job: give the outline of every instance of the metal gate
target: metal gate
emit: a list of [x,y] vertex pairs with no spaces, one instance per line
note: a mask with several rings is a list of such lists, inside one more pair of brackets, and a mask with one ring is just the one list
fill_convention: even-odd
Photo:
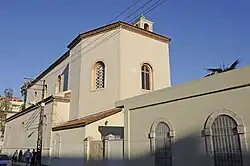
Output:
[[214,165],[217,166],[243,166],[243,163],[242,154],[240,142],[239,135],[236,131],[237,131],[237,125],[235,121],[230,117],[225,115],[219,115],[215,120],[212,125],[212,136],[214,151]]
[[101,166],[103,162],[104,152],[103,146],[104,142],[102,141],[90,141],[89,144],[89,158],[87,164],[89,166]]
[[171,139],[169,135],[170,130],[167,124],[163,122],[159,122],[156,128],[155,135],[155,165],[158,166],[172,166],[172,160],[171,143]]

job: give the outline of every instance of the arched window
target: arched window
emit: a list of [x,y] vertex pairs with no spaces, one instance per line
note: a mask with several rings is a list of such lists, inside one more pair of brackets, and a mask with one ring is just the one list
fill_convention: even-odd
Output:
[[47,85],[44,85],[44,98],[46,98],[47,97],[48,89]]
[[236,122],[230,117],[226,115],[219,115],[215,120],[212,125],[212,138],[214,150],[214,162],[215,166],[220,166],[218,165],[226,166],[228,165],[243,166],[242,154],[239,136],[240,135],[236,133],[237,126]]
[[37,91],[35,91],[34,94],[35,97],[37,97]]
[[244,139],[244,130],[243,123],[240,118],[236,118],[236,114],[230,111],[224,110],[225,113],[221,112],[217,112],[210,115],[205,124],[205,128],[204,131],[206,143],[207,152],[211,155],[212,155],[214,163],[215,166],[226,166],[230,165],[237,166],[243,166],[243,164],[242,149],[246,149],[242,146],[242,142]]
[[93,83],[94,81],[93,85],[94,89],[101,89],[105,87],[105,64],[102,62],[100,61],[96,63],[94,67],[93,78]]
[[172,166],[172,150],[171,146],[173,138],[173,130],[172,126],[169,121],[158,119],[160,120],[155,121],[151,128],[150,136],[151,142],[151,150],[155,158],[155,166]]
[[153,85],[152,84],[153,80],[152,75],[152,69],[150,65],[148,64],[143,64],[141,68],[141,83],[142,89],[147,90],[152,90]]
[[57,93],[61,92],[61,77],[60,74],[57,78],[56,87],[56,93]]
[[144,29],[147,30],[149,30],[149,26],[146,22],[144,25]]

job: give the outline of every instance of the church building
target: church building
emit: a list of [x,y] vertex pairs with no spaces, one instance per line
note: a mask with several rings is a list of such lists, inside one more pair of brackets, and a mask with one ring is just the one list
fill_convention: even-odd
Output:
[[[98,166],[102,165],[109,166],[239,166],[250,166],[249,144],[250,140],[250,70],[249,66],[213,75],[171,87],[169,55],[169,46],[170,38],[153,32],[153,23],[142,16],[133,23],[117,22],[80,34],[68,45],[69,50],[28,85],[26,109],[10,117],[6,121],[3,153],[12,155],[16,149],[21,150],[36,149],[38,133],[38,122],[41,108],[44,108],[42,151],[42,161],[43,165],[60,166]],[[45,80],[45,99],[41,101],[42,92],[38,90]]]
[[[92,150],[91,146],[96,146],[105,140],[124,140],[124,113],[123,108],[116,107],[115,102],[171,86],[169,59],[169,46],[170,38],[153,32],[153,22],[148,20],[143,15],[132,24],[125,23],[120,21],[79,34],[68,46],[68,50],[57,60],[30,83],[27,92],[26,109],[12,116],[7,119],[3,152],[11,155],[16,149],[25,151],[28,149],[36,149],[38,132],[39,114],[42,106],[44,111],[42,163],[46,165],[60,165],[74,161],[74,165],[82,165],[86,159],[86,149],[90,154],[87,158],[94,158],[95,154],[100,155],[99,152],[90,153]],[[41,100],[42,95],[41,86],[42,81],[45,81],[45,100]],[[90,140],[94,144],[89,144]],[[101,148],[105,148],[101,143]],[[86,141],[89,143],[86,147]]]

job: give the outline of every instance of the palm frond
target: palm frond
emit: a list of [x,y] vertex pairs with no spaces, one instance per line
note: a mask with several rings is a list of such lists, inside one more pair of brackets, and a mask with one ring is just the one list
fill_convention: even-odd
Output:
[[223,72],[223,69],[221,68],[209,68],[205,70],[209,71],[207,72],[219,73]]
[[205,70],[209,72],[215,72],[219,70],[215,68],[209,68]]
[[233,62],[227,69],[227,71],[230,70],[236,69],[237,65],[239,64],[239,60],[237,60]]

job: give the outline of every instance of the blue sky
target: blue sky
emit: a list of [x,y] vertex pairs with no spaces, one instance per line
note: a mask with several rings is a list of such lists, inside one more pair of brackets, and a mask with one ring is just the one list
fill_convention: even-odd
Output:
[[[107,0],[103,1],[99,0],[45,0],[39,1],[27,0],[23,1],[17,0],[11,0],[9,1],[0,1],[0,69],[1,73],[0,94],[7,88],[13,88],[16,96],[20,96],[19,89],[24,77],[35,77],[46,68],[67,50],[67,45],[78,33],[86,31],[108,23],[118,14],[136,0]],[[154,31],[172,38],[170,46],[171,78],[173,85],[201,78],[205,75],[205,68],[212,67],[217,67],[224,62],[227,65],[239,58],[241,62],[239,66],[245,66],[250,64],[250,23],[249,19],[250,13],[250,1],[244,0],[237,1],[233,0],[168,0],[145,17],[155,22],[154,27]],[[142,4],[148,0],[141,0],[134,9]],[[129,11],[122,16],[128,15],[133,11]]]

